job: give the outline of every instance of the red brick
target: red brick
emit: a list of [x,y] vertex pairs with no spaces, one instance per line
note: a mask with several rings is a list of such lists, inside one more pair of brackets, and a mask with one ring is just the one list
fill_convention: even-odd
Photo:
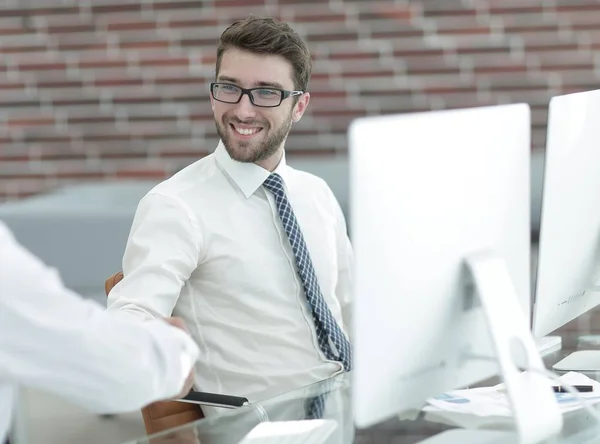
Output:
[[97,87],[123,86],[140,86],[144,84],[144,80],[141,78],[135,78],[131,77],[127,78],[123,77],[119,78],[96,79],[93,84]]
[[171,43],[166,40],[151,40],[153,41],[125,42],[120,42],[118,46],[122,49],[130,50],[151,49],[166,49],[170,47]]
[[308,42],[318,42],[341,41],[351,41],[358,40],[358,35],[356,31],[348,31],[350,30],[336,33],[328,33],[324,31],[318,32],[308,36]]
[[21,107],[19,108],[25,107],[29,108],[38,109],[41,107],[41,103],[38,99],[34,99],[26,97],[22,97],[18,99],[5,100],[2,94],[0,94],[0,107],[12,108],[13,107]]
[[375,31],[371,33],[372,38],[377,39],[390,39],[395,38],[416,37],[420,37],[424,35],[422,30],[407,26],[402,28],[398,27],[394,27],[394,29],[382,31],[377,31],[378,27],[374,26]]
[[36,87],[40,89],[49,89],[72,88],[82,88],[84,83],[80,80],[73,80],[53,81],[51,80],[47,81],[41,80],[36,83]]
[[473,70],[475,74],[483,74],[506,73],[523,73],[527,72],[527,66],[513,62],[513,63],[502,64],[487,66],[475,66]]
[[357,51],[342,53],[343,52],[332,53],[330,57],[327,58],[330,60],[359,60],[376,59],[380,59],[380,53],[377,51],[365,51],[355,50]]
[[381,68],[376,68],[376,66],[373,70],[357,71],[351,71],[353,72],[346,71],[342,73],[342,77],[351,79],[356,78],[366,78],[389,77],[394,77],[394,71],[389,69]]
[[35,45],[14,46],[8,47],[0,47],[0,54],[13,54],[24,53],[39,52],[43,52],[47,50],[46,45],[40,44]]
[[40,152],[30,156],[37,160],[48,161],[71,160],[85,160],[87,157],[85,153],[79,153],[74,151],[70,145],[66,145],[63,141],[58,143],[45,143],[40,146]]
[[359,20],[368,20],[382,18],[393,19],[400,23],[408,23],[415,18],[415,13],[414,9],[406,5],[374,5],[370,10],[359,12]]
[[78,7],[62,7],[44,8],[40,8],[32,7],[34,8],[18,9],[19,8],[2,9],[2,17],[20,17],[43,16],[64,14],[67,15],[72,14],[76,14],[80,11]]
[[80,60],[77,65],[81,69],[107,68],[126,68],[129,64],[127,60],[120,59],[118,60],[105,58],[101,59],[95,58],[91,60]]
[[189,66],[189,59],[186,57],[170,57],[164,56],[159,58],[151,58],[139,60],[138,64],[143,67],[162,66]]
[[166,27],[176,29],[178,28],[199,27],[217,27],[219,24],[219,19],[216,17],[199,17],[197,18],[183,18],[171,19],[166,22]]
[[423,6],[423,15],[426,17],[440,17],[473,16],[477,14],[477,10],[472,8],[465,7],[463,3],[459,0],[446,0],[443,2],[426,2],[420,4]]
[[532,4],[528,4],[525,2],[516,2],[512,3],[508,2],[495,2],[492,7],[489,8],[488,11],[491,15],[514,13],[539,14],[543,14],[545,11],[545,7],[541,1],[537,0]]
[[25,132],[23,139],[23,143],[40,143],[44,142],[55,143],[69,143],[74,139],[69,135],[57,134],[52,131],[46,132]]
[[29,63],[19,64],[18,67],[19,71],[26,71],[24,72],[33,71],[56,70],[66,70],[67,67],[65,62],[43,62],[37,63],[31,62],[33,63]]
[[69,33],[90,32],[94,32],[96,28],[93,24],[74,24],[72,25],[52,26],[47,28],[45,31],[49,34],[62,34]]
[[593,11],[600,11],[600,4],[593,2],[580,2],[577,5],[576,2],[570,1],[559,1],[557,5],[555,6],[555,10],[559,12],[570,11],[586,11],[584,12]]
[[491,35],[492,33],[491,29],[486,26],[479,26],[481,27],[465,28],[441,29],[437,30],[437,34],[441,36],[466,35],[475,37],[476,36]]
[[56,107],[67,106],[78,106],[89,105],[100,106],[100,98],[61,98],[60,95],[52,100],[52,105]]
[[524,24],[509,26],[504,26],[504,32],[509,34],[513,34],[526,33],[524,34],[541,33],[545,32],[548,33],[560,33],[560,27],[558,23],[554,24],[540,24],[539,25],[522,23]]
[[2,81],[4,82],[0,82],[0,90],[4,90],[19,89],[19,90],[23,89],[27,86],[24,82],[20,81]]
[[157,28],[156,22],[152,21],[134,21],[136,22],[111,23],[107,24],[107,31],[133,30],[152,30]]
[[102,51],[108,51],[109,47],[108,42],[74,42],[60,41],[58,45],[59,50],[64,52],[77,51]]
[[162,98],[158,94],[150,95],[140,97],[132,96],[129,97],[125,96],[118,96],[113,98],[112,102],[115,104],[127,105],[130,104],[156,103],[160,103]]
[[187,9],[187,8],[191,9],[202,8],[203,5],[196,0],[186,0],[188,1],[175,0],[163,1],[155,0],[153,3],[153,9],[157,11],[162,10]]
[[32,127],[41,126],[47,126],[56,124],[54,118],[49,117],[43,118],[42,117],[26,119],[13,119],[9,117],[6,121],[7,127],[12,128]]
[[21,26],[17,27],[4,27],[0,28],[0,36],[8,36],[12,35],[25,34],[29,32],[29,31]]
[[557,59],[552,61],[541,64],[541,69],[546,72],[553,71],[580,70],[588,70],[593,73],[595,66],[593,60],[588,61],[584,61],[564,60]]
[[325,22],[326,26],[342,24],[348,19],[345,13],[341,13],[333,12],[330,10],[318,12],[313,10],[314,11],[302,13],[295,13],[293,19],[293,24],[308,24],[321,23]]
[[100,5],[92,6],[91,10],[93,14],[106,14],[126,12],[136,12],[142,10],[142,6],[140,1],[140,4],[128,4]]
[[406,72],[410,75],[417,75],[430,73],[443,74],[454,74],[459,75],[460,71],[456,64],[450,65],[441,58],[433,57],[423,57],[419,58],[406,58],[405,61],[407,67]]
[[[472,94],[477,92],[477,88],[473,86],[434,86],[423,89],[422,92],[427,94],[434,95],[441,95],[458,93],[462,93],[466,95]],[[407,94],[412,91],[408,90],[404,92]]]
[[67,120],[68,124],[75,125],[79,124],[92,123],[111,123],[116,122],[116,117],[112,116],[107,116],[99,115],[97,116],[83,116],[85,117],[72,116],[68,117]]

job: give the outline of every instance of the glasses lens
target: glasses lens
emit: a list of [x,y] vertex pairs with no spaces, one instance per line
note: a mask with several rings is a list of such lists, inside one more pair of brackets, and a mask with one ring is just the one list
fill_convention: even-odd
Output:
[[235,103],[239,100],[241,93],[241,89],[235,86],[226,84],[221,84],[217,83],[213,85],[213,91],[212,89],[214,99],[225,102]]
[[252,91],[253,100],[256,105],[261,106],[278,106],[281,102],[282,96],[282,92],[278,90],[272,89],[257,89]]

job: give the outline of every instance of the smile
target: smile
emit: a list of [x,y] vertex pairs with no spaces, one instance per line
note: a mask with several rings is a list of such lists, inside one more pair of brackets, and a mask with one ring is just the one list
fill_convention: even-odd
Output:
[[235,130],[234,131],[241,135],[246,136],[250,136],[255,134],[261,131],[263,129],[259,127],[247,128],[241,128],[232,124],[231,123],[231,127]]

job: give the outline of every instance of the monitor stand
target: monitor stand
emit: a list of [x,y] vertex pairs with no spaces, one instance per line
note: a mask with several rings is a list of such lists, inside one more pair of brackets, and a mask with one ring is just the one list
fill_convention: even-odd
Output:
[[[514,433],[504,432],[501,436],[498,431],[484,430],[457,430],[441,436],[433,444],[458,443],[515,443],[515,436],[520,444],[535,444],[559,434],[562,429],[563,421],[559,406],[551,388],[552,382],[542,374],[531,372],[522,372],[520,368],[546,370],[531,333],[528,320],[520,305],[504,260],[490,252],[481,252],[468,257],[466,263],[471,281],[467,285],[477,293],[486,319],[495,353],[495,358],[499,366],[513,415]],[[465,438],[456,435],[463,433]]]
[[553,365],[553,369],[557,371],[563,372],[576,371],[574,372],[589,373],[600,372],[600,350],[586,350],[584,351],[577,351],[569,355],[557,363]]

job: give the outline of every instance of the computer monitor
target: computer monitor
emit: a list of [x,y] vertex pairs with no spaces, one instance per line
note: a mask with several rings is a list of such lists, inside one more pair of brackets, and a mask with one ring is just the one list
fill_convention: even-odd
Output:
[[[600,301],[600,211],[600,90],[590,91],[553,97],[550,103],[544,179],[541,211],[538,261],[533,322],[533,329],[535,337],[543,337],[596,306]],[[600,371],[600,351],[582,351],[573,354],[553,366],[557,370]]]
[[[527,359],[530,366],[544,368],[530,332],[530,110],[525,103],[490,107],[363,118],[354,121],[349,128],[350,200],[351,235],[355,252],[353,329],[354,358],[353,381],[353,400],[356,423],[359,428],[372,425],[400,412],[422,407],[427,399],[448,390],[461,388],[501,373],[508,390],[521,442],[532,442],[557,433],[563,425],[548,379],[533,373],[521,374],[514,361]],[[453,436],[447,442],[465,442]],[[495,362],[479,358],[494,357]]]

